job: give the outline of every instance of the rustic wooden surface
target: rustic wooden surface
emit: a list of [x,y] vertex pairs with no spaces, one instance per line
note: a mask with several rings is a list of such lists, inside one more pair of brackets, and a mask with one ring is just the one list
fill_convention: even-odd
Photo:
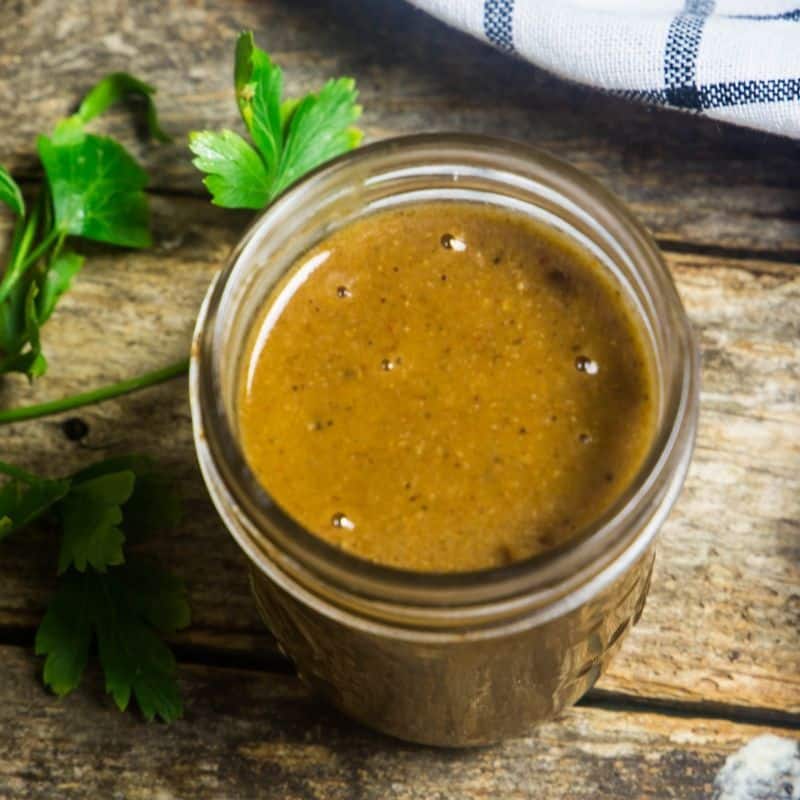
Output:
[[700,800],[710,797],[713,777],[727,755],[755,736],[767,733],[786,736],[785,728],[739,723],[724,719],[613,709],[584,705],[566,712],[559,720],[498,746],[461,752],[411,746],[377,735],[316,704],[301,683],[292,676],[201,666],[185,667],[182,681],[188,704],[186,718],[171,726],[145,726],[130,715],[119,715],[95,699],[100,693],[100,680],[90,681],[91,690],[57,704],[43,694],[30,676],[30,661],[15,648],[0,648],[3,671],[0,685],[9,699],[0,706],[2,730],[14,728],[17,735],[0,740],[0,796],[17,800],[105,798],[140,800],[213,797],[246,800],[268,797],[283,800],[414,800],[560,798],[583,800],[638,798]]
[[[703,352],[703,395],[698,447],[686,488],[663,532],[648,608],[605,677],[583,705],[527,737],[487,750],[457,755],[407,747],[366,732],[313,703],[288,670],[257,618],[246,587],[242,558],[213,512],[195,466],[183,380],[79,412],[91,427],[84,444],[66,441],[55,418],[0,428],[0,456],[53,475],[110,453],[150,451],[178,475],[188,509],[182,529],[155,544],[160,556],[190,583],[195,624],[175,640],[187,693],[187,719],[172,727],[151,726],[111,712],[96,681],[60,703],[41,689],[30,643],[52,583],[55,558],[46,531],[34,531],[3,544],[0,576],[0,718],[7,735],[0,737],[0,797],[184,798],[705,797],[724,757],[770,725],[800,729],[800,149],[796,143],[628,104],[567,85],[459,35],[394,0],[294,2],[290,0],[103,3],[44,0],[4,5],[0,17],[0,160],[22,178],[33,179],[32,141],[105,71],[128,68],[159,87],[160,108],[177,142],[154,149],[132,141],[152,175],[156,246],[143,254],[92,248],[88,265],[46,329],[44,345],[52,370],[32,388],[15,378],[0,382],[0,407],[47,399],[159,366],[185,354],[197,308],[209,280],[247,224],[250,215],[211,208],[189,163],[183,137],[190,128],[238,126],[230,85],[232,45],[237,30],[248,26],[285,67],[289,90],[306,90],[333,74],[353,73],[361,86],[368,139],[429,128],[498,133],[539,144],[590,172],[622,195],[658,236],[696,329]],[[112,115],[109,128],[123,135],[130,120],[123,113]]]

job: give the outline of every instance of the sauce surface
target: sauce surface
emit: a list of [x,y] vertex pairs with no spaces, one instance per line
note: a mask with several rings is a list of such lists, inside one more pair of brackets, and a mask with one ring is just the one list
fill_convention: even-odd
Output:
[[360,557],[405,569],[446,572],[488,568],[516,561],[561,545],[603,514],[628,486],[648,451],[655,425],[655,383],[650,353],[634,312],[599,262],[560,233],[515,213],[475,203],[422,204],[375,214],[336,231],[304,255],[272,295],[251,337],[241,375],[238,411],[239,433],[250,468],[276,502],[309,531]]

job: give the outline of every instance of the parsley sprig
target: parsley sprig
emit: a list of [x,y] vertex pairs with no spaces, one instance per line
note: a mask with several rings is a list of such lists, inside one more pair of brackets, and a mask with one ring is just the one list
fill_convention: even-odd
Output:
[[283,99],[283,74],[267,53],[255,46],[252,32],[243,32],[239,37],[236,48],[234,82],[238,107],[253,144],[249,144],[242,136],[230,130],[193,132],[190,136],[190,149],[195,154],[194,165],[208,176],[203,181],[211,194],[213,204],[231,208],[261,209],[303,175],[320,164],[357,146],[363,135],[354,125],[361,113],[354,80],[348,77],[329,80],[319,91],[294,99]]
[[0,199],[18,217],[5,266],[0,272],[0,373],[22,372],[32,379],[45,373],[47,365],[40,342],[40,331],[54,311],[59,300],[84,264],[84,257],[70,248],[69,238],[82,238],[125,247],[142,248],[151,244],[147,198],[144,191],[148,176],[124,147],[116,139],[87,132],[86,125],[115,102],[134,96],[144,101],[150,134],[161,140],[168,138],[159,127],[152,99],[155,89],[122,72],[105,77],[88,93],[75,114],[58,122],[50,136],[38,136],[37,147],[45,178],[32,209],[28,212],[20,188],[5,168],[0,167]]
[[[230,130],[191,132],[188,145],[195,156],[193,164],[207,175],[203,182],[212,194],[212,203],[223,207],[261,209],[310,169],[359,145],[363,134],[353,125],[361,113],[354,81],[350,78],[330,79],[320,90],[299,98],[283,99],[283,73],[266,52],[255,46],[252,32],[242,32],[237,41],[233,83],[240,113],[255,146]],[[183,360],[162,369],[84,393],[41,404],[0,411],[0,425],[31,419],[116,397],[170,379],[188,371],[188,360]],[[85,98],[77,114],[57,126],[53,139],[69,141],[70,131],[80,128],[112,103],[132,93],[146,101],[149,132],[154,138],[164,139],[152,101],[153,89],[122,72],[102,80]],[[42,320],[30,312],[30,325],[18,297],[13,311],[5,315],[14,319],[9,344],[4,346],[2,302],[0,298],[0,375],[11,367],[3,368],[4,351],[18,353],[14,367],[31,375],[40,374],[45,366],[37,334]],[[61,265],[51,279],[54,285],[48,297],[58,298],[83,263],[80,255]],[[0,199],[21,214],[22,197],[12,179],[4,171],[0,173]],[[50,247],[58,251],[61,233],[52,233],[52,227],[38,258]],[[139,235],[141,242],[149,241],[140,225],[137,233],[128,232],[128,244]],[[72,219],[68,203],[61,213],[62,221]],[[139,206],[128,197],[134,220]],[[90,233],[99,234],[102,224],[89,225]],[[47,303],[50,314],[56,302]],[[26,250],[20,258],[30,260]]]
[[94,640],[106,681],[106,688],[120,709],[126,709],[133,694],[145,718],[172,721],[182,714],[182,702],[176,679],[174,657],[159,635],[175,632],[189,624],[190,612],[184,584],[153,561],[133,552],[151,533],[175,528],[180,518],[180,502],[171,484],[148,457],[128,456],[102,461],[63,479],[44,479],[0,460],[0,472],[10,478],[0,488],[0,540],[45,516],[53,521],[61,533],[57,560],[58,582],[36,636],[36,654],[45,656],[43,680],[58,696],[67,694],[79,685]]
[[[45,657],[43,680],[58,695],[68,694],[79,684],[95,643],[109,693],[123,710],[134,696],[146,719],[174,720],[183,712],[172,653],[160,637],[188,626],[190,614],[184,584],[135,550],[147,533],[176,526],[180,509],[173,488],[148,458],[130,456],[104,461],[62,479],[41,478],[0,460],[0,467],[0,541],[33,522],[50,519],[60,532],[57,560],[58,585],[36,635],[36,653]],[[0,165],[0,199],[17,217],[7,263],[0,271],[0,374],[18,371],[32,379],[43,374],[47,368],[39,333],[85,261],[72,247],[74,237],[134,248],[151,244],[145,173],[119,141],[87,132],[86,125],[115,102],[132,96],[144,103],[150,136],[165,141],[152,100],[154,89],[122,72],[104,78],[87,94],[76,113],[58,123],[50,136],[41,136],[36,143],[46,178],[30,210],[13,177]],[[282,72],[266,53],[255,46],[252,33],[242,33],[237,43],[234,76],[237,104],[253,144],[231,131],[191,133],[190,147],[215,205],[261,209],[308,171],[358,145],[363,134],[353,126],[361,112],[352,78],[330,80],[317,92],[295,99],[283,99]],[[187,372],[188,359],[164,368],[76,395],[28,407],[0,410],[0,425],[53,414],[142,389]]]

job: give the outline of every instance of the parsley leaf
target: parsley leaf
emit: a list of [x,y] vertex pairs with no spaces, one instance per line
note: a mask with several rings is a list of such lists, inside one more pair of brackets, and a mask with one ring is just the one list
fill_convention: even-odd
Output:
[[211,194],[213,203],[224,207],[260,209],[311,169],[357,146],[362,138],[361,132],[353,126],[361,113],[354,81],[346,78],[328,81],[318,93],[310,93],[302,98],[282,100],[283,79],[281,69],[274,64],[267,53],[255,46],[252,33],[243,32],[237,42],[234,75],[237,104],[255,148],[250,147],[244,139],[231,131],[191,133],[188,144],[195,157],[193,164],[207,176],[203,181]]
[[43,681],[58,696],[66,695],[79,685],[88,660],[92,636],[92,611],[98,600],[95,584],[97,576],[93,572],[81,573],[70,571],[60,579],[56,592],[51,599],[47,610],[37,631],[35,642],[35,655],[47,655],[43,670]]
[[72,479],[78,484],[107,474],[128,471],[134,474],[136,479],[132,493],[124,504],[124,513],[121,527],[127,541],[139,543],[158,531],[173,529],[179,524],[181,516],[180,504],[171,482],[158,467],[153,459],[142,455],[131,455],[112,458],[99,462],[75,474]]
[[73,252],[61,252],[51,262],[49,268],[42,279],[40,292],[36,298],[36,312],[39,325],[44,324],[52,314],[59,299],[70,287],[72,279],[82,267],[85,261],[84,257]]
[[144,191],[148,176],[122,145],[113,139],[88,133],[85,128],[87,123],[115,102],[131,97],[144,101],[151,135],[163,141],[168,138],[158,124],[152,99],[155,89],[125,73],[113,73],[99,82],[85,97],[77,113],[57,123],[51,135],[38,137],[37,147],[46,178],[33,209],[27,211],[19,188],[5,169],[0,166],[0,200],[19,215],[5,266],[0,268],[0,374],[16,371],[26,373],[30,380],[43,374],[47,366],[39,340],[39,329],[52,314],[59,299],[83,264],[83,257],[63,249],[67,237],[74,236],[127,247],[145,247],[151,244],[147,198]]
[[113,697],[120,710],[126,709],[132,692],[145,718],[151,721],[157,714],[166,721],[171,721],[181,716],[183,707],[175,677],[176,665],[172,653],[158,636],[158,631],[169,633],[188,623],[189,613],[181,586],[173,584],[171,577],[157,571],[152,566],[135,568],[127,566],[104,582],[105,603],[95,621],[100,660],[106,677],[106,689]]
[[123,516],[121,506],[131,497],[136,479],[132,471],[122,471],[101,476],[73,485],[70,492],[59,506],[63,529],[58,565],[59,574],[72,565],[80,572],[86,571],[87,565],[102,573],[110,566],[121,564],[124,560],[122,549],[125,538],[120,526]]
[[68,693],[79,684],[94,640],[106,678],[106,689],[124,711],[133,695],[146,719],[174,720],[182,714],[182,703],[175,675],[175,661],[168,647],[161,640],[159,634],[170,634],[190,624],[190,611],[183,582],[153,562],[127,552],[128,546],[156,530],[172,527],[178,522],[180,507],[172,485],[151,458],[134,455],[104,460],[61,480],[45,480],[0,460],[0,472],[11,478],[0,489],[0,539],[49,512],[61,525],[58,586],[36,635],[36,653],[45,656],[43,680],[58,696]]
[[4,203],[19,216],[24,216],[25,212],[25,206],[23,197],[20,188],[5,168],[0,164],[0,202]]
[[271,60],[268,54],[255,46],[252,31],[240,34],[236,48],[234,78],[237,103],[243,120],[264,161],[265,168],[270,179],[274,179],[278,166],[283,145],[283,128],[281,118],[281,99],[283,83],[282,71]]
[[36,305],[38,287],[33,283],[27,284],[19,283],[0,306],[0,373],[18,371],[27,374],[30,379],[40,376],[46,371],[47,363],[41,351],[40,328]]
[[[41,516],[66,495],[70,487],[70,480],[46,480],[27,476],[23,478],[15,477],[5,483],[0,489],[0,540],[22,528]],[[0,462],[0,471],[6,471],[2,468],[9,466]]]
[[277,195],[307,172],[328,160],[358,146],[362,138],[362,132],[351,125],[360,115],[361,109],[355,102],[357,95],[354,81],[348,77],[327,82],[318,94],[310,94],[296,104],[287,117],[288,130],[273,193]]
[[96,84],[84,98],[76,114],[82,123],[86,123],[106,110],[110,105],[131,97],[144,101],[146,108],[146,116],[149,135],[156,140],[163,142],[171,142],[171,137],[160,127],[153,98],[156,93],[156,89],[127,73],[117,72],[108,75]]
[[40,136],[37,141],[38,150],[52,193],[56,228],[65,233],[112,244],[140,248],[151,245],[147,199],[144,190],[148,176],[121,144],[109,138],[81,132],[64,140],[57,133],[51,138]]
[[151,720],[157,716],[168,722],[182,716],[182,702],[176,679],[176,664],[171,652],[157,633],[171,633],[189,623],[190,615],[183,584],[153,564],[133,558],[128,564],[112,568],[105,575],[89,570],[82,574],[71,570],[63,576],[37,633],[35,647],[36,654],[46,656],[43,675],[45,683],[58,695],[67,694],[79,684],[87,662],[92,638],[96,637],[99,656],[106,680],[106,689],[121,711],[126,709],[133,693],[145,718]]
[[202,181],[212,195],[212,204],[224,207],[260,209],[266,205],[270,196],[270,180],[263,161],[255,150],[238,134],[229,130],[219,132],[205,131],[190,134],[190,146],[196,157],[192,163],[199,169],[209,174]]

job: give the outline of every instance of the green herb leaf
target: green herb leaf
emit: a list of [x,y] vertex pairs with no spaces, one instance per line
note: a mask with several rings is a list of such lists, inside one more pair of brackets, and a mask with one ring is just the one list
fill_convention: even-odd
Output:
[[61,502],[59,512],[64,526],[58,565],[59,574],[73,566],[82,573],[89,565],[101,573],[111,566],[125,562],[122,547],[125,537],[120,527],[123,517],[121,506],[129,499],[133,491],[136,477],[132,471],[127,470],[97,477],[74,485],[68,496]]
[[171,634],[188,626],[191,620],[191,613],[184,582],[163,569],[151,559],[135,556],[127,561],[125,570],[118,575],[123,582],[136,610],[151,625],[162,634]]
[[25,372],[31,380],[44,374],[47,368],[47,362],[41,351],[40,332],[40,326],[37,314],[36,299],[39,292],[36,283],[31,283],[28,288],[26,300],[24,317],[25,321],[24,335],[30,349],[25,353],[26,365]]
[[91,572],[82,574],[71,571],[60,578],[57,590],[50,600],[46,613],[37,631],[35,642],[35,654],[46,656],[43,672],[44,683],[60,696],[67,694],[79,685],[87,663],[92,636],[92,610],[98,603],[102,604],[103,599],[98,590],[96,574]]
[[30,381],[46,373],[47,367],[47,363],[46,359],[40,350],[30,350],[29,350],[6,357],[0,359],[0,374],[18,372],[27,375]]
[[75,116],[84,124],[105,111],[111,105],[122,100],[132,97],[143,100],[146,105],[146,114],[149,134],[154,138],[162,142],[168,142],[172,140],[159,125],[153,97],[156,93],[156,89],[127,73],[120,72],[107,75],[92,88],[83,100]]
[[138,544],[156,533],[175,528],[180,522],[182,514],[180,502],[170,479],[156,468],[137,474],[136,486],[132,495],[124,507],[123,531],[130,542]]
[[281,100],[283,81],[281,69],[272,62],[268,54],[255,46],[252,33],[244,32],[237,41],[234,75],[237,104],[248,131],[257,149],[253,150],[241,137],[231,131],[194,133],[190,135],[190,148],[197,157],[192,163],[209,176],[203,181],[211,193],[213,204],[228,207],[261,208],[310,170],[358,145],[363,134],[352,126],[361,113],[354,81],[348,77],[329,81],[320,91],[298,99]]
[[240,135],[228,130],[218,132],[204,131],[190,134],[190,148],[196,156],[192,163],[208,176],[202,181],[211,194],[213,204],[223,207],[261,209],[268,202],[270,195],[270,180],[263,161],[255,150]]
[[145,718],[151,720],[157,716],[168,722],[182,715],[182,703],[176,677],[175,661],[169,649],[158,637],[157,630],[172,631],[189,623],[189,613],[182,584],[148,562],[136,562],[135,566],[127,565],[112,568],[105,574],[89,571],[81,574],[71,570],[62,576],[36,637],[36,654],[45,655],[44,680],[58,695],[66,694],[78,685],[87,662],[92,635],[96,636],[100,659],[106,678],[106,688],[122,711],[126,709],[133,693]]
[[147,174],[119,143],[109,138],[78,132],[69,126],[60,126],[52,138],[40,136],[36,144],[46,173],[52,195],[56,226],[62,232],[116,245],[141,248],[151,245],[147,199],[143,190],[147,182]]
[[19,187],[12,177],[4,167],[0,164],[0,202],[4,203],[19,216],[24,216],[25,212],[25,206],[23,197]]
[[51,263],[42,280],[40,292],[36,299],[37,316],[39,325],[44,324],[52,314],[59,299],[70,287],[72,279],[82,267],[85,261],[84,257],[73,252],[62,252]]
[[[35,521],[66,495],[70,487],[69,479],[59,480],[36,479],[34,483],[17,478],[13,478],[0,487],[0,540]],[[0,468],[11,466],[0,462]]]
[[157,598],[171,593],[171,587],[162,586],[157,573],[151,574],[147,588],[156,596],[144,598],[132,589],[138,584],[127,566],[116,569],[106,577],[98,575],[103,587],[103,604],[98,607],[95,624],[100,660],[106,679],[106,690],[111,694],[120,710],[125,710],[133,693],[145,718],[151,721],[156,715],[169,722],[182,716],[182,703],[176,679],[176,666],[171,651],[159,638],[155,629],[142,611],[142,604],[157,608]]
[[135,473],[136,479],[132,494],[122,507],[123,519],[121,527],[127,541],[132,544],[141,542],[154,533],[174,528],[180,523],[181,509],[179,498],[169,477],[161,471],[153,459],[142,455],[129,455],[110,459],[97,463],[73,476],[73,481],[77,484],[107,474],[127,470]]
[[325,162],[358,146],[362,138],[362,132],[352,126],[361,114],[361,107],[356,104],[357,93],[354,80],[347,78],[329,81],[317,95],[308,95],[293,107],[288,117],[288,131],[272,196],[277,195],[307,172]]
[[271,60],[267,53],[255,47],[252,32],[240,34],[236,50],[235,83],[237,102],[242,117],[253,140],[261,154],[270,180],[275,178],[283,146],[283,128],[281,115],[282,71]]
[[84,259],[73,253],[61,253],[65,238],[72,235],[123,246],[144,247],[151,243],[147,200],[144,190],[148,177],[123,146],[111,138],[88,134],[84,126],[113,103],[129,98],[145,102],[151,135],[163,140],[168,138],[158,125],[152,97],[156,90],[127,73],[113,73],[94,86],[84,99],[77,113],[57,123],[50,137],[40,136],[37,145],[47,179],[31,212],[26,215],[22,196],[17,185],[5,169],[0,166],[0,202],[6,202],[19,216],[4,269],[0,269],[0,374],[15,371],[26,373],[31,380],[43,374],[48,367],[39,342],[39,329],[51,316],[60,297],[69,287],[72,279],[81,267]]
[[135,455],[103,460],[60,481],[42,479],[0,460],[0,473],[10,478],[0,489],[0,539],[51,510],[62,526],[59,582],[36,636],[36,653],[45,656],[44,683],[61,696],[79,685],[94,637],[106,679],[106,687],[120,709],[126,709],[133,694],[145,718],[177,719],[182,713],[182,703],[175,673],[175,661],[168,647],[160,639],[158,634],[170,634],[190,624],[190,611],[184,584],[153,561],[132,555],[124,559],[122,526],[133,537],[143,538],[134,526],[139,522],[154,530],[169,527],[178,520],[179,506],[170,482],[151,458]]

